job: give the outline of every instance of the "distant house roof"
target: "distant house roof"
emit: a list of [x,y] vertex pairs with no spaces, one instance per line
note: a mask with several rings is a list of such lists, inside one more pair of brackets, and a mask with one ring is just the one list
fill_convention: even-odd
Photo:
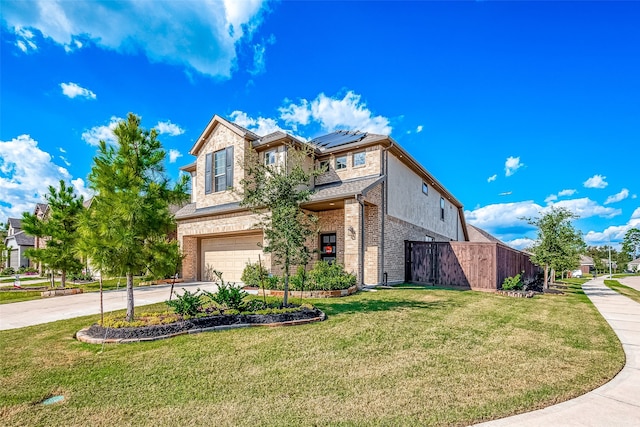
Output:
[[580,255],[580,264],[583,265],[593,266],[594,264],[594,262],[592,258],[588,256],[584,255]]
[[16,243],[21,246],[34,246],[35,240],[36,239],[32,236],[28,235],[23,231],[19,231],[13,235],[7,237],[6,240],[13,239],[15,239]]
[[487,232],[481,229],[470,224],[467,224],[467,229],[470,242],[481,242],[500,243],[505,244],[503,242]]
[[22,228],[21,224],[21,220],[17,218],[8,218],[8,222],[10,226],[14,229],[20,229]]
[[226,213],[246,209],[239,206],[239,202],[225,204],[201,208],[196,208],[196,203],[190,203],[178,210],[175,214],[175,219],[183,219],[195,217],[206,216],[216,214]]
[[48,204],[44,203],[36,203],[36,210],[45,211],[48,209]]
[[640,265],[640,257],[638,258],[636,258],[636,259],[629,262],[628,265]]

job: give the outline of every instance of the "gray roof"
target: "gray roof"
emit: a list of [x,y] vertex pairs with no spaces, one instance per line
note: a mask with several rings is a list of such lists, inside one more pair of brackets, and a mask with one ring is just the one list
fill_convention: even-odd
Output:
[[48,204],[44,203],[37,203],[36,206],[36,210],[38,209],[44,212],[45,211],[48,209]]
[[34,246],[35,240],[34,236],[27,235],[24,231],[20,231],[11,236],[8,236],[7,239],[11,239],[11,238],[15,239],[17,244],[21,246]]
[[327,200],[351,197],[364,192],[370,187],[373,186],[385,178],[377,175],[359,178],[320,185],[315,187],[315,192],[311,197],[311,202],[315,202]]
[[629,262],[628,265],[640,265],[640,257],[638,258],[636,258],[636,259]]
[[175,214],[175,219],[182,219],[210,215],[220,214],[228,212],[242,209],[238,202],[237,202],[207,207],[196,209],[196,203],[191,203],[186,205],[179,210]]
[[8,222],[10,226],[14,229],[20,229],[22,228],[21,224],[21,220],[17,218],[8,218]]
[[594,262],[592,258],[588,256],[584,255],[580,255],[580,264],[583,265],[594,265]]
[[483,242],[500,243],[505,244],[503,242],[484,230],[481,229],[470,224],[467,224],[467,229],[470,242]]

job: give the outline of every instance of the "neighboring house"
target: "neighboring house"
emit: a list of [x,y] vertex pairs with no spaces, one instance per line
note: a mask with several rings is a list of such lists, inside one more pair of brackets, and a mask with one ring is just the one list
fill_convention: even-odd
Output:
[[484,230],[474,226],[470,224],[467,224],[468,242],[491,243],[499,243],[505,245],[505,243],[495,237]]
[[628,269],[628,271],[635,272],[640,272],[640,258],[638,258],[634,260],[629,262],[627,265]]
[[[405,266],[404,240],[464,241],[468,239],[462,205],[426,170],[389,136],[360,132],[337,131],[309,141],[315,151],[316,166],[325,166],[329,169],[310,184],[316,192],[303,207],[319,217],[319,232],[312,242],[313,249],[317,250],[316,260],[336,261],[344,265],[346,270],[357,274],[359,285],[404,282]],[[180,169],[192,175],[192,201],[176,213],[178,239],[185,255],[182,272],[185,280],[208,280],[211,268],[224,272],[223,278],[230,281],[238,281],[247,262],[256,262],[260,254],[264,266],[274,273],[279,272],[269,253],[264,255],[260,246],[265,243],[262,230],[256,227],[259,217],[239,205],[242,196],[228,188],[240,189],[240,182],[244,177],[244,155],[249,150],[256,150],[262,161],[275,164],[284,163],[288,147],[301,142],[294,137],[279,131],[262,137],[216,115],[211,120],[190,150],[197,161]]]
[[580,255],[580,269],[584,275],[590,274],[595,268],[594,260],[590,257],[585,255]]
[[8,253],[8,258],[5,266],[13,268],[16,270],[22,267],[30,267],[30,260],[25,255],[25,250],[34,248],[34,237],[26,234],[22,229],[22,227],[20,219],[14,218],[8,218],[9,226],[5,243]]

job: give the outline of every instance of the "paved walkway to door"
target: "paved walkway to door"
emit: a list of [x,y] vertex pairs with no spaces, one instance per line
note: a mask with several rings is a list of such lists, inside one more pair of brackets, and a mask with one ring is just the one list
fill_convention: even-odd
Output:
[[[611,326],[621,341],[626,355],[626,364],[616,377],[606,384],[577,398],[539,410],[480,424],[480,426],[640,426],[640,304],[611,290],[604,285],[604,276],[583,284],[583,289],[596,307]],[[640,286],[640,278],[634,278],[621,281],[629,286],[632,281]]]

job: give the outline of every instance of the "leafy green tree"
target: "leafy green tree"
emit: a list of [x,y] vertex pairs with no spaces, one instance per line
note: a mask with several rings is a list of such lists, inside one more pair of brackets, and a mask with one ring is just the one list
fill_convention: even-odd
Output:
[[118,124],[114,131],[117,141],[116,146],[108,145],[102,140],[89,177],[90,186],[96,194],[82,222],[82,236],[86,239],[85,250],[93,265],[103,273],[110,275],[126,275],[127,289],[127,321],[134,321],[133,276],[150,270],[154,276],[164,276],[174,273],[180,258],[178,243],[167,239],[168,233],[175,229],[175,221],[169,210],[169,204],[185,202],[189,196],[185,192],[188,176],[183,176],[180,182],[171,187],[163,165],[166,156],[154,128],[149,131],[140,127],[140,117],[130,113],[126,119]]
[[311,256],[307,246],[308,240],[317,230],[316,226],[318,219],[315,215],[302,209],[301,205],[310,199],[312,192],[309,186],[310,180],[320,172],[307,164],[315,165],[312,147],[302,143],[301,147],[288,146],[284,164],[268,165],[261,161],[255,152],[246,153],[245,177],[241,182],[243,194],[241,205],[246,206],[259,215],[261,219],[258,225],[263,228],[267,242],[262,251],[273,254],[275,263],[282,266],[284,271],[284,306],[288,305],[288,298],[290,267],[297,265],[307,265]]
[[570,220],[578,217],[566,209],[553,207],[540,218],[524,218],[531,224],[538,228],[537,240],[532,249],[533,255],[530,261],[544,268],[544,287],[548,289],[549,270],[561,271],[579,266],[579,254],[584,250],[585,246],[581,233],[574,228]]
[[0,223],[0,269],[4,268],[5,263],[8,259],[8,251],[7,253],[8,248],[5,244],[5,240],[7,236],[9,223],[8,225],[8,221],[7,223]]
[[628,261],[638,258],[640,255],[640,229],[636,228],[630,228],[625,235],[622,244],[622,252],[626,253],[631,259]]
[[40,218],[33,214],[25,212],[22,219],[22,228],[28,234],[40,238],[47,239],[45,248],[31,249],[26,252],[26,256],[40,262],[53,271],[61,271],[61,285],[65,288],[67,273],[78,273],[83,266],[76,248],[79,237],[78,222],[83,210],[83,197],[75,194],[72,186],[67,186],[61,179],[58,190],[49,185],[49,194],[45,197],[49,207],[46,218]]

